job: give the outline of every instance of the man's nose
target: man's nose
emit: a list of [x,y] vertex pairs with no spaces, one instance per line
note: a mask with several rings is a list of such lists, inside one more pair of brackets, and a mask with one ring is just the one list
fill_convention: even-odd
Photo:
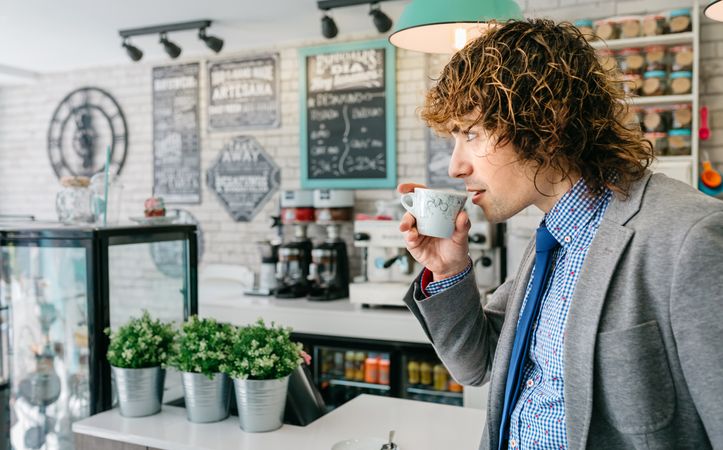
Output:
[[459,140],[456,140],[449,166],[448,171],[449,176],[453,178],[464,178],[470,176],[472,172],[472,166],[469,160],[466,158],[462,149],[462,145],[460,145]]

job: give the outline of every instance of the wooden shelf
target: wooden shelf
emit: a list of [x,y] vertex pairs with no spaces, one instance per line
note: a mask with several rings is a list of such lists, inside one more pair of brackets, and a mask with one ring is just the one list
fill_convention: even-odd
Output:
[[683,44],[694,44],[694,32],[686,32],[684,33],[678,33],[655,36],[650,36],[634,38],[619,39],[604,41],[594,41],[590,42],[591,46],[598,49],[608,48],[612,50],[628,48],[635,48],[656,45],[664,45],[669,46]]
[[630,97],[627,99],[631,105],[637,106],[654,105],[665,105],[683,103],[692,103],[695,97],[691,94],[686,94],[682,95],[674,95],[652,96],[646,96]]

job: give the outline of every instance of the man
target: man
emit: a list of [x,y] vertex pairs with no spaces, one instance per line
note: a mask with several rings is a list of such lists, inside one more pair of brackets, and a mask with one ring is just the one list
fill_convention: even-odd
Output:
[[[481,207],[489,221],[504,221],[532,204],[546,213],[514,277],[499,287],[488,303],[482,306],[468,255],[467,235],[470,225],[466,212],[460,213],[450,240],[419,236],[412,215],[405,215],[400,224],[409,252],[425,269],[404,298],[453,376],[462,384],[479,385],[489,381],[489,403],[481,448],[662,449],[723,447],[723,202],[704,196],[687,185],[646,170],[653,157],[650,143],[641,139],[639,127],[628,125],[622,90],[614,75],[602,69],[591,47],[573,26],[540,19],[498,25],[454,55],[427,96],[421,116],[431,127],[454,136],[455,145],[449,168],[450,176],[463,179],[475,205]],[[402,194],[420,185],[402,184],[398,189]]]

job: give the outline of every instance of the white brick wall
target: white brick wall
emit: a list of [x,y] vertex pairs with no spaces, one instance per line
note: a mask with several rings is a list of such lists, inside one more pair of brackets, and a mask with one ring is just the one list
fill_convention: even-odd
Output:
[[[88,85],[101,87],[114,95],[123,109],[128,123],[130,138],[128,155],[121,179],[125,187],[121,217],[141,214],[143,200],[152,193],[152,132],[151,73],[153,65],[164,65],[170,61],[161,60],[137,64],[129,63],[116,66],[45,75],[34,85],[0,88],[0,213],[29,214],[48,219],[55,219],[54,199],[59,185],[48,161],[46,137],[49,121],[55,107],[66,94],[76,88]],[[282,189],[299,188],[299,112],[298,59],[296,47],[269,47],[257,52],[280,52],[282,125],[277,129],[248,131],[236,133],[208,133],[205,106],[207,102],[205,61],[201,66],[200,132],[203,180],[202,203],[198,205],[178,205],[190,211],[199,219],[205,232],[205,262],[226,262],[256,266],[259,258],[253,242],[269,236],[269,216],[277,212],[278,194],[268,202],[251,223],[236,223],[228,215],[214,194],[205,187],[205,173],[217,156],[219,150],[228,139],[239,134],[253,135],[282,169]],[[423,126],[417,118],[417,109],[423,101],[424,91],[445,61],[444,57],[423,55],[412,52],[397,51],[397,85],[398,182],[425,180],[424,153],[425,143]],[[723,160],[723,25],[702,19],[702,103],[711,109],[712,139],[702,147],[709,150],[717,161]],[[594,18],[608,15],[651,12],[692,3],[688,1],[658,0],[597,1],[589,0],[526,0],[523,5],[529,15],[571,20],[586,17]],[[356,191],[358,211],[372,211],[375,200],[395,198],[392,190]],[[344,36],[348,40],[378,38],[378,35]],[[300,42],[299,46],[324,44],[324,41]],[[235,56],[224,52],[223,58]]]

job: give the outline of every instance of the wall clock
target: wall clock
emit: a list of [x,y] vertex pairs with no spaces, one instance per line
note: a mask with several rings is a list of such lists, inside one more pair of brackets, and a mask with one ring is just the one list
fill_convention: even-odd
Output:
[[58,178],[65,176],[91,176],[105,169],[105,158],[107,145],[111,147],[110,171],[114,174],[119,174],[125,161],[128,144],[128,136],[126,120],[118,103],[107,91],[94,87],[83,87],[71,92],[60,102],[52,116],[48,131],[48,152],[51,164]]

